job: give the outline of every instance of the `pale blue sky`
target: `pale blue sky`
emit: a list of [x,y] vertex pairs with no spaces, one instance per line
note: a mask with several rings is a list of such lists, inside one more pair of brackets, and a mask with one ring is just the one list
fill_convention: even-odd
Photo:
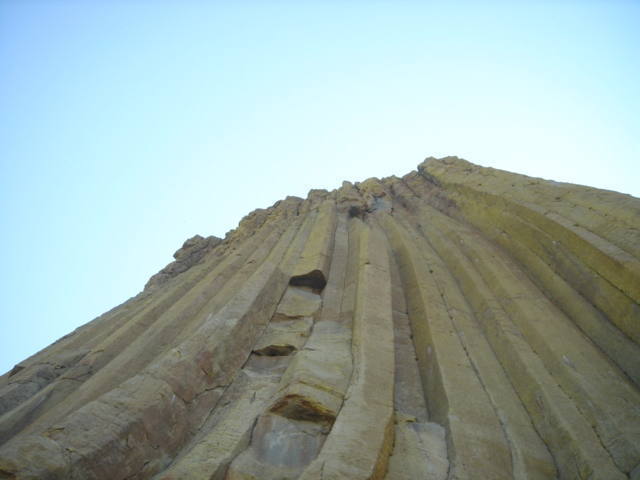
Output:
[[172,253],[193,233],[223,235],[253,208],[268,206],[287,195],[305,196],[310,188],[336,188],[342,181],[408,173],[426,156],[458,155],[483,165],[640,195],[640,3],[608,1],[554,2],[345,2],[33,1],[0,1],[0,248],[3,272],[0,288],[0,371],[6,371],[22,359],[138,292],[151,275],[170,261]]

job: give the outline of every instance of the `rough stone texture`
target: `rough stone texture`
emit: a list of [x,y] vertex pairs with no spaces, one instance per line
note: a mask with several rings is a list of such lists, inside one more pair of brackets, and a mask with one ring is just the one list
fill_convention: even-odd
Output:
[[217,237],[211,236],[204,238],[200,235],[197,235],[185,241],[182,247],[173,254],[175,261],[169,264],[159,272],[151,277],[145,286],[145,290],[153,288],[164,283],[169,279],[187,270],[199,262],[205,255],[219,244],[223,240]]
[[22,362],[0,378],[0,479],[389,479],[640,479],[640,200],[613,192],[532,178],[475,165],[455,157],[429,158],[406,176],[345,183],[336,191],[312,190],[307,199],[291,197],[248,215],[224,238],[193,236],[174,254],[175,261],[152,277],[141,293]]

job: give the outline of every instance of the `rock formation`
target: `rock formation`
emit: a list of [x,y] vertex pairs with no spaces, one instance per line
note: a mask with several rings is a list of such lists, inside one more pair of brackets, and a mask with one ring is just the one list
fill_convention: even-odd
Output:
[[33,479],[438,479],[640,479],[640,200],[619,193],[516,175],[451,158],[428,159],[403,178],[371,179],[331,191],[313,190],[305,200],[293,196],[247,215],[224,239],[193,237],[176,254],[176,261],[154,276],[141,293],[32,356],[0,378],[0,478]]

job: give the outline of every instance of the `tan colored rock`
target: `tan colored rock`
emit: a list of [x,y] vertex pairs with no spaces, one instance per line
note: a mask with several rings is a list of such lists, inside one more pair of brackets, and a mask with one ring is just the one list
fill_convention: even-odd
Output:
[[418,422],[412,417],[396,417],[396,421],[394,437],[395,441],[393,454],[390,458],[388,471],[385,479],[390,480],[412,480],[418,478],[429,480],[446,480],[449,467],[444,430],[439,424]]
[[374,230],[364,229],[360,236],[359,260],[360,272],[358,283],[353,337],[354,367],[356,374],[347,392],[344,403],[320,454],[304,472],[300,478],[304,479],[327,478],[383,478],[386,472],[388,460],[393,444],[393,376],[394,368],[393,345],[393,325],[391,307],[390,272],[386,241],[382,233],[376,226]]
[[306,286],[318,290],[323,289],[326,284],[331,257],[330,256],[334,236],[336,216],[335,200],[325,200],[318,208],[317,218],[304,250],[290,280],[291,285]]
[[301,288],[288,288],[278,307],[277,312],[279,314],[278,318],[290,318],[311,317],[319,310],[321,303],[321,298],[317,293]]
[[518,175],[449,158],[429,158],[406,176],[343,183],[336,191],[310,190],[307,200],[290,196],[268,208],[252,211],[224,239],[196,236],[186,241],[169,265],[152,277],[141,293],[26,359],[0,378],[0,478],[15,479],[388,479],[640,479],[640,201],[628,195]]
[[195,236],[185,241],[182,247],[174,253],[175,261],[168,265],[158,273],[151,277],[145,286],[146,289],[155,287],[164,283],[169,279],[177,275],[186,271],[201,261],[208,253],[222,242],[222,239],[212,236],[205,238],[199,235]]
[[304,317],[296,320],[273,321],[268,325],[267,330],[263,335],[256,343],[252,349],[255,354],[268,356],[287,355],[292,353],[300,349],[306,341],[313,322],[312,318],[308,317]]

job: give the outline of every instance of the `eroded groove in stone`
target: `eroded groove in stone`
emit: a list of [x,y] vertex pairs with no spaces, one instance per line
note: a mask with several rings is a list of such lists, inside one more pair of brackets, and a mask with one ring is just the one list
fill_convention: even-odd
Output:
[[406,176],[343,183],[336,191],[311,190],[306,200],[291,197],[249,214],[223,240],[193,236],[139,294],[20,363],[0,378],[0,478],[102,479],[125,478],[250,480],[254,479],[455,479],[636,478],[640,461],[640,200],[626,195],[483,168],[454,157],[427,160]]
[[[634,460],[640,455],[635,446],[639,440],[635,422],[630,416],[636,416],[636,409],[629,405],[640,405],[640,398],[634,388],[624,381],[622,373],[610,364],[598,350],[594,348],[559,310],[541,294],[525,275],[497,249],[473,231],[463,228],[434,210],[429,217],[430,223],[423,222],[427,236],[440,245],[455,245],[476,269],[493,291],[502,308],[514,321],[522,335],[538,354],[561,387],[574,401],[580,411],[596,429],[597,434],[622,471],[629,471],[635,465]],[[591,373],[588,378],[583,375],[584,370]]]
[[577,477],[587,470],[604,477],[618,478],[619,472],[614,468],[610,457],[603,448],[598,438],[569,397],[558,386],[552,372],[545,369],[539,356],[524,339],[524,335],[511,320],[474,266],[473,262],[458,252],[454,242],[440,241],[441,237],[433,236],[433,240],[438,246],[441,255],[446,258],[459,281],[464,287],[466,298],[470,300],[476,311],[481,313],[481,322],[484,332],[506,371],[541,436],[547,443],[556,460],[560,475],[567,478]]
[[404,292],[397,263],[391,257],[392,299],[394,330],[395,360],[394,413],[395,419],[394,448],[389,461],[389,466],[386,478],[397,480],[411,480],[417,478],[426,478],[432,480],[445,480],[449,469],[445,432],[444,428],[436,423],[430,422],[425,400],[424,390],[420,376]]
[[434,277],[433,272],[422,256],[417,232],[402,228],[392,218],[387,218],[385,225],[390,234],[393,247],[398,253],[397,259],[407,295],[409,315],[426,392],[428,408],[433,420],[445,427],[447,432],[451,469],[454,475],[462,477],[469,476],[476,472],[487,478],[509,478],[513,475],[509,448],[503,430],[486,391],[452,322],[451,313]]

